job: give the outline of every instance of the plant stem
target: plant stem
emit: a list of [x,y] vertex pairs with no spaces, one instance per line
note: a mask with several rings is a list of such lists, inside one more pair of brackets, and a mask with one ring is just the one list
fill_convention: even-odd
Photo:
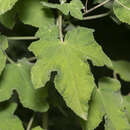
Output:
[[111,11],[109,11],[109,12],[97,15],[89,16],[83,18],[83,20],[90,20],[100,18],[104,17],[110,14]]
[[118,79],[117,74],[114,70],[113,72],[113,77],[114,79]]
[[31,130],[32,124],[34,120],[35,114],[36,113],[34,113],[29,122],[26,130]]
[[34,57],[30,57],[29,59],[28,57],[28,61],[32,62],[30,61],[34,61],[38,58]]
[[48,112],[44,112],[46,113],[43,113],[43,119],[42,117],[43,126],[43,130],[48,130]]
[[89,13],[102,6],[110,1],[111,0],[105,0],[105,1],[90,9],[85,11],[83,14],[84,15],[88,14]]
[[86,0],[85,6],[84,13],[88,11],[87,10],[88,0]]
[[63,44],[63,39],[62,26],[62,15],[59,11],[58,21],[59,33],[60,39]]
[[28,36],[30,37],[26,36],[28,37],[24,36],[19,36],[21,37],[9,37],[6,39],[11,40],[37,40],[39,38],[32,36]]

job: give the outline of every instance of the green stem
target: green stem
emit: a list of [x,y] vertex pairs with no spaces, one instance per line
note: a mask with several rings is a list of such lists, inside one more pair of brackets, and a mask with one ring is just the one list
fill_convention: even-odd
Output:
[[117,74],[114,70],[113,72],[113,77],[114,79],[118,79]]
[[34,120],[35,116],[35,113],[34,113],[29,122],[26,130],[31,130],[32,124]]
[[44,112],[46,113],[43,113],[42,124],[43,122],[43,130],[48,130],[48,112]]
[[109,12],[97,15],[89,16],[83,18],[83,20],[90,20],[100,18],[104,17],[110,14],[111,12],[110,10]]
[[28,61],[32,62],[33,61],[37,59],[36,57],[31,57],[27,59],[29,60]]
[[62,15],[59,11],[58,21],[59,33],[60,39],[63,44],[63,39],[62,26]]
[[37,40],[39,38],[32,36],[28,36],[30,37],[26,36],[28,37],[24,36],[21,36],[17,37],[9,37],[6,39],[11,40]]
[[83,14],[84,15],[88,14],[89,13],[102,6],[110,1],[111,0],[105,0],[105,1],[90,9],[85,11]]

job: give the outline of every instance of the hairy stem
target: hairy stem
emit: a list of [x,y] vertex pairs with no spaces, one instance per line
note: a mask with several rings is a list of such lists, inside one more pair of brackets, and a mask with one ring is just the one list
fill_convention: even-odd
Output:
[[111,0],[105,0],[105,1],[90,9],[85,11],[83,14],[84,15],[89,13],[102,6],[110,1]]
[[26,130],[31,130],[32,124],[34,120],[35,116],[35,113],[34,113],[29,122]]
[[59,34],[61,42],[63,42],[63,38],[62,27],[62,15],[63,14],[59,13],[58,20],[59,33]]
[[39,38],[32,36],[27,37],[29,36],[21,36],[19,37],[9,37],[6,39],[11,40],[37,40]]
[[83,20],[90,20],[100,18],[104,17],[110,14],[111,12],[110,10],[109,12],[97,15],[89,16],[83,18]]
[[43,113],[42,124],[43,122],[43,130],[48,130],[48,112],[44,112],[46,113]]

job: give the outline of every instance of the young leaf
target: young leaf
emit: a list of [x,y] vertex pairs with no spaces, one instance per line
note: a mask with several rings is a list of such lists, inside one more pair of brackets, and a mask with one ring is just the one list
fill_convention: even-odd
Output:
[[100,80],[99,85],[99,89],[97,89],[97,92],[101,99],[102,103],[104,107],[104,110],[106,114],[106,119],[105,117],[106,121],[105,123],[106,130],[129,130],[130,128],[130,124],[129,124],[127,119],[125,115],[125,112],[123,112],[123,99],[119,92],[120,86],[120,85],[119,81],[113,79],[107,78],[103,78],[105,79]]
[[40,3],[41,0],[20,0],[17,5],[17,12],[21,21],[25,24],[28,24],[34,26],[39,27],[43,26],[47,24],[54,24],[54,20],[53,17],[52,12],[48,9],[43,8],[43,7]]
[[113,8],[114,8],[114,12],[117,17],[123,22],[130,24],[130,0],[115,0]]
[[68,15],[70,11],[71,16],[72,16],[78,19],[82,19],[83,18],[82,14],[81,9],[83,9],[84,6],[83,5],[81,1],[79,0],[73,0],[69,3],[57,4],[49,3],[42,1],[44,2],[41,2],[43,6],[45,6],[51,8],[55,8],[61,11],[63,14]]
[[31,45],[29,49],[36,55],[37,59],[37,63],[33,66],[32,71],[32,80],[35,88],[39,88],[45,85],[45,84],[50,78],[50,74],[52,71],[56,71],[59,73],[56,77],[55,82],[56,88],[58,91],[63,97],[66,102],[67,105],[78,115],[82,118],[85,119],[87,118],[87,111],[88,109],[87,104],[90,98],[93,88],[95,85],[93,77],[91,73],[89,65],[86,60],[91,59],[95,65],[101,66],[105,64],[107,65],[111,65],[111,61],[109,59],[103,52],[101,48],[95,41],[93,37],[93,30],[84,28],[82,27],[78,27],[78,28],[73,30],[73,31],[68,32],[63,43],[58,39],[56,38],[59,36],[53,37],[51,37],[51,32],[55,29],[55,32],[57,32],[56,28],[50,29],[46,30],[47,35],[47,39],[45,38],[46,36],[42,36],[41,40],[35,42]]
[[3,51],[7,49],[8,47],[8,41],[6,37],[2,35],[0,35],[0,75],[3,70],[6,64],[6,57],[3,53]]
[[18,0],[6,0],[2,1],[4,0],[0,0],[0,15],[1,15],[8,11],[8,10],[12,9],[12,8]]
[[18,117],[13,114],[15,111],[17,106],[16,103],[8,103],[10,104],[5,103],[1,103],[0,106],[0,129],[3,130],[24,130],[23,125],[22,127],[22,123],[18,118]]
[[[27,62],[28,61],[24,60],[16,64],[8,64],[5,69],[1,78],[0,83],[0,101],[6,100],[10,98],[12,94],[12,91],[15,90],[17,91],[21,102],[25,108],[26,107],[32,109],[36,111],[45,112],[48,110],[48,104],[46,100],[47,96],[47,89],[45,88],[43,88],[35,90],[31,82],[30,75],[30,70],[32,65]],[[12,75],[13,73],[13,77]]]
[[113,64],[113,69],[115,72],[115,73],[119,74],[122,79],[129,82],[130,80],[130,62],[126,61],[114,61],[112,62]]

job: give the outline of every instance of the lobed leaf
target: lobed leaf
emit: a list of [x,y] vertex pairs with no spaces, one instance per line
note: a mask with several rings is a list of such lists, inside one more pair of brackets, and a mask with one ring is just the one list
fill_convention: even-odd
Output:
[[22,127],[22,122],[20,121],[18,117],[13,114],[15,111],[17,106],[16,103],[8,103],[10,104],[5,103],[1,103],[0,106],[0,129],[3,130],[24,130],[23,125]]
[[126,61],[112,61],[113,65],[113,69],[115,72],[115,73],[119,74],[122,79],[129,82],[130,80],[130,62]]
[[28,24],[34,26],[39,27],[49,24],[54,24],[54,20],[52,12],[48,9],[43,8],[43,7],[40,3],[41,0],[19,0],[18,4],[17,5],[17,12],[20,19],[24,24]]
[[81,8],[82,10],[84,6],[83,5],[81,1],[79,0],[71,0],[71,2],[69,3],[57,4],[45,2],[43,2],[45,1],[41,2],[43,6],[49,7],[50,8],[54,8],[60,10],[63,14],[68,15],[70,11],[71,16],[72,16],[78,19],[82,19],[83,18],[81,10]]
[[93,91],[91,102],[89,107],[88,116],[88,120],[85,122],[84,123],[82,127],[85,129],[83,130],[92,130],[96,129],[96,128],[100,123],[103,119],[103,117],[105,114],[104,108],[102,104],[101,100],[97,92],[96,91],[98,90],[95,89],[94,93]]
[[[24,107],[26,107],[32,109],[36,111],[45,112],[48,110],[48,104],[46,100],[47,96],[47,89],[45,88],[38,89],[36,90],[34,89],[30,78],[30,74],[31,64],[29,64],[25,59],[17,64],[8,64],[5,69],[1,78],[0,83],[0,101],[3,101],[9,99],[11,97],[13,89],[14,91],[15,89],[18,93],[20,100]],[[13,77],[12,75],[13,73]]]
[[129,130],[130,128],[130,124],[129,124],[124,111],[122,110],[124,109],[123,106],[123,99],[119,92],[120,86],[120,85],[119,81],[118,81],[114,79],[107,78],[100,80],[99,85],[99,89],[97,91],[101,99],[102,103],[104,107],[105,115],[106,113],[105,120],[105,129],[108,130]]
[[101,66],[105,64],[110,66],[111,62],[108,57],[104,54],[101,48],[95,41],[93,37],[93,30],[84,28],[83,27],[79,27],[76,29],[67,33],[65,39],[63,43],[58,39],[56,35],[52,39],[51,34],[51,32],[55,30],[56,33],[58,31],[57,30],[54,26],[53,29],[49,29],[50,34],[49,32],[47,36],[48,39],[50,35],[50,40],[47,40],[46,41],[45,34],[42,38],[40,34],[41,39],[40,40],[33,43],[29,48],[36,56],[37,57],[37,61],[35,65],[33,66],[31,74],[32,76],[32,81],[34,85],[35,88],[39,88],[45,85],[48,80],[49,82],[51,72],[53,71],[57,71],[58,73],[55,80],[55,86],[58,91],[63,97],[66,102],[67,105],[78,115],[82,118],[86,120],[87,119],[88,103],[89,100],[94,86],[95,86],[94,79],[90,70],[89,64],[87,63],[86,59],[91,59],[95,65]]

